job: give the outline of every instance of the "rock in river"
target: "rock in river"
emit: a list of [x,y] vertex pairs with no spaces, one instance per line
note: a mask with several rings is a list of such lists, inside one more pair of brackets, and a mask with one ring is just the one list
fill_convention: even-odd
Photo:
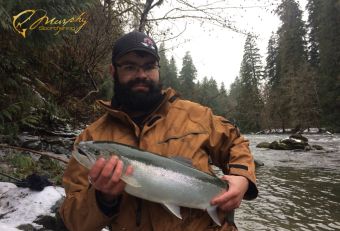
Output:
[[268,142],[262,142],[260,143],[255,147],[260,148],[267,148],[277,150],[302,150],[309,151],[314,149],[319,150],[323,150],[323,147],[319,145],[309,145],[308,142],[308,138],[305,137],[300,134],[293,134],[288,138],[277,140],[274,141],[270,143]]

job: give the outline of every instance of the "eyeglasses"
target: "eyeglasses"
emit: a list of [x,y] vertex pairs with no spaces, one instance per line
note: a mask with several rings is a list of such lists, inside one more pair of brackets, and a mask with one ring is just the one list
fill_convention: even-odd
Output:
[[147,74],[152,74],[159,70],[160,66],[157,64],[153,64],[153,63],[151,64],[140,65],[136,64],[116,64],[117,68],[118,67],[122,69],[120,70],[126,74],[135,74],[141,69]]

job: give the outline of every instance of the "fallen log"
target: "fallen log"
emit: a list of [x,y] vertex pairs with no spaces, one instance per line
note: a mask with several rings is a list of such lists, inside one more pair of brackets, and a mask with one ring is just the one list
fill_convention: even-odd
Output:
[[46,156],[52,158],[67,164],[69,160],[68,158],[65,158],[59,155],[63,155],[61,154],[60,154],[49,152],[36,151],[36,150],[25,148],[20,147],[12,146],[5,144],[0,144],[0,148],[13,149],[17,150],[30,152],[36,154],[43,156]]

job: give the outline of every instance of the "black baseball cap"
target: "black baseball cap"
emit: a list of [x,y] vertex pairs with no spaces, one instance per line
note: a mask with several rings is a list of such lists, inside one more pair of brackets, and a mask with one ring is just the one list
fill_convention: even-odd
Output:
[[114,63],[116,59],[130,52],[135,51],[144,51],[151,54],[157,58],[158,62],[160,58],[158,54],[158,49],[153,39],[151,38],[147,35],[142,32],[137,31],[133,31],[119,38],[115,43],[113,47],[112,58],[112,63]]

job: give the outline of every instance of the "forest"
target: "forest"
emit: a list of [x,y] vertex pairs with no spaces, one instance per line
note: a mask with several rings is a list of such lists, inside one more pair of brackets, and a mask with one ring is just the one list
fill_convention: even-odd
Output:
[[[160,31],[157,26],[160,20],[171,20],[171,17],[157,20],[153,18],[151,12],[160,8],[166,1],[142,0],[104,0],[77,0],[67,1],[38,0],[34,1],[0,1],[0,60],[0,134],[12,137],[23,131],[40,131],[46,129],[57,128],[61,124],[69,124],[75,127],[93,120],[102,113],[95,103],[96,99],[110,99],[113,94],[113,82],[108,70],[111,59],[112,44],[120,35],[129,30],[136,29],[157,37],[160,41],[167,36],[172,36],[169,31]],[[326,129],[336,133],[340,131],[340,0],[307,0],[308,21],[303,21],[301,6],[294,0],[281,0],[275,12],[281,21],[281,25],[268,42],[266,57],[262,57],[259,52],[256,35],[247,33],[239,75],[230,86],[218,85],[214,77],[197,80],[197,71],[189,50],[182,60],[175,60],[164,47],[164,43],[160,44],[160,74],[164,88],[171,87],[177,90],[183,98],[211,107],[216,114],[223,116],[238,126],[242,132],[256,132],[268,130],[293,128],[297,131],[312,128]],[[83,23],[75,33],[57,33],[33,30],[35,25],[26,25],[28,20],[16,23],[18,14],[29,9],[44,9],[44,12],[31,12],[31,20],[35,17],[37,22],[46,13],[56,18],[75,18],[70,24]],[[220,15],[211,13],[209,8],[202,9],[181,0],[176,0],[186,8],[179,17],[192,17],[185,12],[196,11],[203,14],[194,16],[200,20],[210,20],[227,29],[238,30],[221,19]],[[176,62],[181,62],[181,69],[177,68]],[[86,11],[86,23],[82,17]],[[59,22],[50,20],[51,24]]]

